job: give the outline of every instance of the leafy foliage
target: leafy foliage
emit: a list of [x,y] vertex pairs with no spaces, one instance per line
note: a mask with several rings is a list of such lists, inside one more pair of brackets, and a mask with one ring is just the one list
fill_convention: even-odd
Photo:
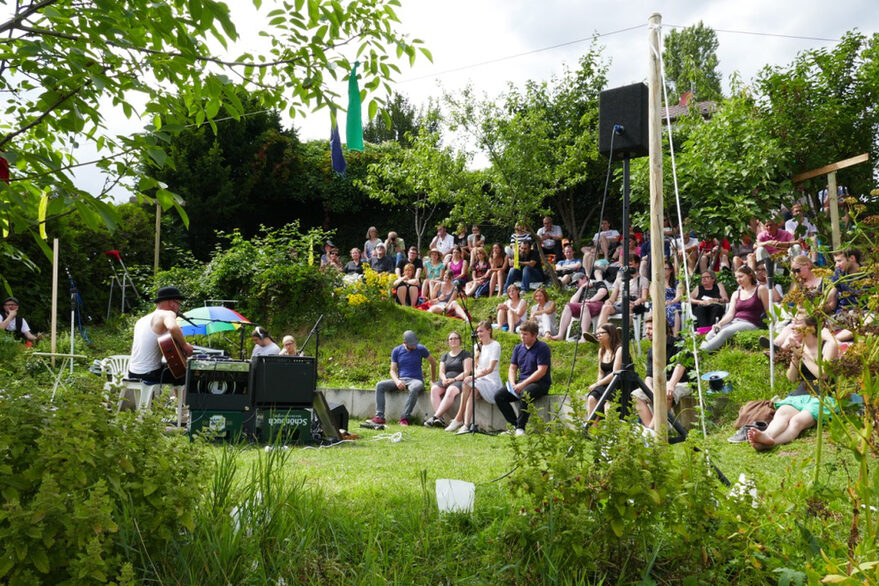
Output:
[[11,583],[64,583],[105,582],[131,575],[127,546],[137,545],[151,551],[176,539],[183,528],[193,529],[192,509],[202,493],[201,480],[205,466],[200,447],[184,437],[166,437],[163,424],[157,416],[111,415],[107,404],[89,382],[76,384],[71,392],[58,395],[53,406],[46,391],[27,384],[10,384],[4,388],[0,413],[0,443],[3,447],[0,463],[0,492],[5,503],[0,518],[0,536],[5,544],[0,559],[0,576]]
[[680,29],[672,29],[666,36],[664,40],[663,60],[665,76],[670,87],[669,94],[669,101],[676,104],[684,93],[692,91],[697,101],[719,100],[722,98],[717,54],[718,44],[716,33],[712,28],[705,26],[701,21],[695,25]]

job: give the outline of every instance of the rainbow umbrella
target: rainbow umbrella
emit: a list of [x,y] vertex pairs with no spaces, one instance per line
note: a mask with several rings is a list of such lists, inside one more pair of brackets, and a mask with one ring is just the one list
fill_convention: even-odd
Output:
[[204,306],[187,311],[177,320],[184,336],[205,335],[217,332],[237,330],[243,324],[251,324],[249,320],[239,313],[229,308],[221,306]]

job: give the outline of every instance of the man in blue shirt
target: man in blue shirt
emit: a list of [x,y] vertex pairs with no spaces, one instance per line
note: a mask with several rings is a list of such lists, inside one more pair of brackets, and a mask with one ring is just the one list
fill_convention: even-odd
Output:
[[406,330],[403,335],[403,344],[394,348],[391,355],[390,375],[391,379],[379,381],[376,386],[376,416],[368,421],[375,424],[385,424],[385,393],[408,389],[409,394],[403,411],[399,420],[400,425],[408,426],[410,417],[415,407],[419,394],[425,389],[422,371],[422,359],[427,359],[431,368],[431,380],[437,380],[437,363],[426,347],[420,344],[416,334],[410,330]]
[[[521,343],[516,345],[513,351],[508,373],[508,384],[496,393],[495,401],[504,418],[514,427],[516,436],[525,435],[525,427],[530,416],[528,403],[548,394],[551,383],[551,351],[547,344],[538,339],[539,326],[535,320],[526,320],[519,328]],[[517,418],[511,403],[517,401],[523,401]]]

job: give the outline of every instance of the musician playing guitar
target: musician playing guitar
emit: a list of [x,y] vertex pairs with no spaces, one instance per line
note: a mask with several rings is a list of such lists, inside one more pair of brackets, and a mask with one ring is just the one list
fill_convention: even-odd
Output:
[[[129,378],[158,383],[185,384],[186,356],[191,355],[194,348],[186,341],[176,319],[182,302],[185,298],[176,287],[161,287],[155,300],[156,308],[153,312],[139,319],[135,325],[129,365]],[[167,366],[162,364],[163,352],[168,362]]]

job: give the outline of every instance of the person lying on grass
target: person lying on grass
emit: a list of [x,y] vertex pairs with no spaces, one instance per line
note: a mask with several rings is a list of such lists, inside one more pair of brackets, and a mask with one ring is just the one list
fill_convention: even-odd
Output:
[[[823,408],[823,415],[828,418],[838,409],[835,401],[830,397],[823,397],[823,407],[817,395],[819,391],[818,344],[817,322],[814,317],[799,313],[794,320],[794,328],[783,347],[791,350],[792,356],[787,372],[788,379],[794,382],[800,381],[798,387],[783,400],[775,403],[776,412],[771,422],[764,432],[752,427],[748,432],[748,441],[755,450],[761,451],[769,449],[777,445],[788,443],[797,438],[802,431],[816,425],[819,412]],[[824,361],[835,360],[839,354],[838,344],[832,335],[825,330],[821,332],[822,340],[822,357]]]

